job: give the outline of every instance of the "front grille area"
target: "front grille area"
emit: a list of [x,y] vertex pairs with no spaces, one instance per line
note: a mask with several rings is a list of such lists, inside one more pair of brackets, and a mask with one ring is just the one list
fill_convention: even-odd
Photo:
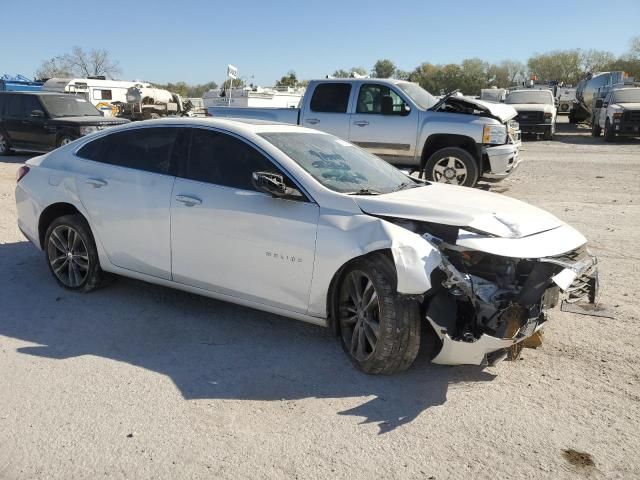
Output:
[[623,120],[631,122],[640,122],[640,110],[628,110],[624,112],[623,116]]
[[517,114],[517,120],[520,124],[535,123],[540,123],[544,121],[544,112],[534,111],[522,111]]

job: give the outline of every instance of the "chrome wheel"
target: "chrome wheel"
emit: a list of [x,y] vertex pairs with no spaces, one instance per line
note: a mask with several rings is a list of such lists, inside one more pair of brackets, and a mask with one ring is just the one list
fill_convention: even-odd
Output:
[[65,225],[60,225],[51,231],[47,248],[48,259],[53,272],[59,280],[66,286],[72,288],[80,287],[86,280],[89,270],[89,256],[87,247],[81,236],[76,230],[69,226]]
[[354,270],[347,275],[342,283],[340,295],[340,325],[344,343],[352,357],[361,362],[366,361],[374,352],[380,333],[380,309],[378,295],[371,279],[362,271]]
[[468,173],[467,169],[463,161],[455,157],[448,156],[441,159],[433,166],[432,177],[436,182],[459,185],[463,185],[467,179]]

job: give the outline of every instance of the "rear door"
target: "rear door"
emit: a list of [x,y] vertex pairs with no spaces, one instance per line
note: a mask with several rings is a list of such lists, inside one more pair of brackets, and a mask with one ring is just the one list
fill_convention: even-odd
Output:
[[77,185],[82,203],[86,209],[93,229],[105,249],[111,263],[125,269],[165,279],[171,279],[170,222],[170,210],[171,194],[175,179],[172,166],[174,158],[186,153],[186,147],[180,145],[182,128],[166,127],[138,128],[103,136],[85,145],[78,150]]
[[[354,112],[351,116],[349,141],[392,163],[400,165],[408,165],[414,162],[419,112],[415,109],[411,110],[408,103],[397,91],[387,85],[372,83],[362,83],[357,94],[357,98]],[[382,108],[382,98],[390,96],[393,103],[393,111],[383,115]]]
[[[252,185],[251,176],[254,171],[267,171],[287,175],[261,152],[238,137],[211,129],[193,128],[188,168],[178,174],[171,201],[171,231],[172,269],[174,281],[251,301],[305,313],[307,309],[314,261],[319,206],[308,198],[293,200],[272,197],[256,190]],[[289,186],[296,187],[295,183],[288,179]]]
[[10,94],[5,94],[4,117],[4,127],[6,132],[9,137],[12,146],[20,148],[24,148],[28,144],[27,139],[27,128],[23,114],[22,101],[23,94],[15,93]]
[[[22,123],[22,133],[25,143],[32,148],[39,150],[47,150],[55,147],[55,132],[49,129],[47,124],[46,111],[43,107],[37,95],[23,95],[21,99]],[[34,111],[39,111],[45,115],[40,117],[32,115]]]
[[347,141],[349,133],[349,114],[348,114],[352,88],[352,84],[348,82],[323,82],[317,84],[313,92],[310,92],[311,97],[303,111],[303,117],[301,120],[301,126],[317,129],[337,136]]

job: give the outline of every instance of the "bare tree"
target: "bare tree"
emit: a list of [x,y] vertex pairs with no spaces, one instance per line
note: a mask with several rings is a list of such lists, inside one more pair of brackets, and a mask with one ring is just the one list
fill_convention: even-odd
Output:
[[42,62],[42,63],[35,75],[37,79],[45,79],[57,77],[60,78],[65,78],[73,76],[70,67],[66,63],[64,57],[58,56]]
[[110,78],[117,76],[121,72],[118,62],[112,59],[108,51],[104,49],[93,49],[87,53],[80,47],[74,46],[72,52],[64,55],[64,60],[73,72],[80,76],[98,76],[103,75]]

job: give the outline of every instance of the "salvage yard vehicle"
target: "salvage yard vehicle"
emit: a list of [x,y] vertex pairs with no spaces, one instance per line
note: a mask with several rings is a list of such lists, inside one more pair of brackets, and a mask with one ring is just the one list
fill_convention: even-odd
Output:
[[604,140],[607,142],[613,142],[616,136],[640,136],[640,88],[620,88],[609,91],[603,99],[596,99],[592,122],[592,136],[599,137],[604,129]]
[[546,89],[524,89],[510,91],[505,100],[505,103],[515,108],[518,113],[516,119],[520,127],[522,134],[530,134],[543,135],[544,140],[552,140],[555,132],[557,112],[556,105],[556,101],[551,91]]
[[66,144],[82,136],[113,126],[128,123],[126,119],[106,118],[90,103],[82,98],[64,94],[40,92],[0,92],[0,156],[9,153],[12,149],[45,152]]
[[332,79],[311,81],[301,102],[301,108],[250,108],[210,107],[207,112],[214,117],[253,118],[306,126],[332,134],[359,146],[397,166],[413,168],[428,180],[466,186],[475,186],[478,180],[498,181],[512,174],[519,164],[520,131],[516,122],[511,120],[517,115],[513,108],[498,103],[486,102],[456,95],[457,91],[437,99],[416,84],[400,80],[368,79]]
[[575,102],[576,96],[575,98],[576,89],[567,87],[558,87],[556,97],[558,100],[558,106],[557,111],[558,115],[568,115]]
[[167,90],[151,87],[146,87],[139,85],[128,88],[126,95],[126,102],[113,102],[118,109],[116,115],[121,118],[126,118],[130,120],[141,120],[154,119],[170,115],[179,116],[186,116],[192,107],[192,102],[184,102],[178,94],[172,93]]
[[590,123],[593,116],[593,107],[597,96],[604,91],[622,87],[633,84],[634,79],[622,71],[614,71],[610,72],[601,72],[590,74],[576,85],[575,100],[569,113],[569,123]]
[[388,374],[407,369],[418,355],[421,335],[434,335],[433,362],[445,364],[479,364],[501,360],[508,352],[517,357],[520,346],[547,325],[547,312],[561,297],[573,302],[595,300],[597,285],[596,261],[585,248],[586,239],[576,230],[543,210],[496,193],[414,179],[381,159],[344,140],[317,130],[260,121],[184,118],[134,123],[89,136],[28,162],[19,169],[15,193],[20,231],[38,248],[43,250],[51,273],[62,287],[84,293],[98,288],[107,271],[329,327],[337,335],[353,364],[366,373]]

